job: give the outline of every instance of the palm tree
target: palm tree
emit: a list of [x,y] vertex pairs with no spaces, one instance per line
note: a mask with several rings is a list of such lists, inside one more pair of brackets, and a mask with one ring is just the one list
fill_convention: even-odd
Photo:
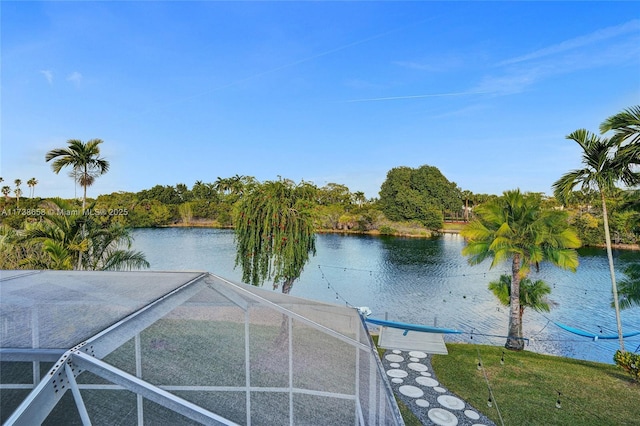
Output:
[[608,258],[610,275],[613,294],[620,348],[624,351],[624,343],[619,309],[618,296],[612,253],[607,207],[607,196],[616,189],[615,185],[619,180],[630,180],[632,174],[628,166],[615,149],[616,143],[605,138],[601,138],[585,129],[578,129],[566,137],[576,142],[583,150],[582,156],[583,168],[574,170],[565,174],[553,184],[554,194],[557,199],[565,205],[575,187],[580,185],[582,189],[591,188],[597,190],[599,194],[602,207],[606,249]]
[[218,177],[215,182],[214,184],[214,188],[219,192],[225,194],[231,189],[231,182],[229,178],[224,178]]
[[[617,145],[619,149],[619,154],[623,159],[624,163],[631,168],[640,166],[640,106],[636,105],[606,119],[600,126],[600,132],[605,133],[612,130],[614,133],[612,139]],[[640,264],[635,264],[628,267],[625,271],[627,278],[620,282],[619,297],[619,304],[621,310],[635,305],[640,307]],[[640,206],[638,195],[640,191],[636,190],[632,190],[627,193],[628,197],[627,206],[636,209]],[[631,179],[624,182],[630,186],[640,184],[640,173],[635,173]]]
[[27,184],[30,188],[30,198],[33,198],[34,196],[34,189],[38,182],[35,177],[33,177],[27,181]]
[[23,240],[28,243],[41,243],[43,252],[48,255],[45,261],[40,260],[29,265],[35,268],[58,269],[72,269],[73,265],[77,265],[77,269],[95,270],[137,269],[150,266],[141,252],[130,250],[132,241],[128,230],[118,222],[113,222],[103,227],[93,219],[94,217],[77,212],[71,204],[61,199],[51,199],[53,210],[64,213],[47,215],[43,221],[25,225]]
[[463,190],[461,193],[462,197],[465,202],[464,207],[464,221],[467,222],[469,221],[469,200],[473,197],[473,193],[471,191],[467,190]]
[[366,197],[364,192],[362,191],[357,191],[353,193],[353,199],[357,205],[358,207],[362,207],[362,206],[366,201]]
[[1,191],[3,195],[4,195],[6,200],[10,199],[9,198],[9,194],[11,193],[11,189],[10,186],[6,186],[6,185],[2,187]]
[[79,140],[73,139],[67,141],[69,146],[66,148],[55,149],[50,151],[46,154],[46,161],[55,160],[52,164],[53,171],[58,174],[63,167],[72,166],[71,176],[83,187],[83,193],[82,208],[84,213],[86,205],[86,199],[87,187],[92,185],[97,177],[107,172],[109,168],[109,162],[100,157],[100,144],[104,142],[99,139],[94,139],[90,140],[85,143]]
[[19,207],[19,202],[21,194],[22,196],[22,191],[20,188],[20,186],[22,183],[21,179],[16,179],[14,180],[15,186],[14,193],[16,196],[17,207]]
[[467,239],[467,245],[462,249],[462,254],[469,257],[468,262],[473,265],[481,263],[488,258],[492,258],[491,269],[504,261],[511,261],[510,307],[508,336],[505,348],[515,350],[522,350],[524,346],[521,321],[520,300],[520,284],[522,279],[527,278],[532,266],[537,269],[542,261],[548,261],[559,267],[575,271],[578,265],[578,258],[576,250],[581,244],[575,232],[569,228],[567,213],[563,211],[542,209],[540,196],[536,194],[522,194],[519,190],[505,191],[502,197],[490,200],[475,209],[475,218],[462,229],[461,235]]
[[[523,278],[520,282],[520,291],[519,295],[520,307],[520,326],[522,326],[522,318],[526,308],[531,308],[538,312],[549,312],[552,302],[546,297],[551,293],[551,289],[543,280],[537,280],[533,282],[528,278]],[[498,299],[502,305],[509,306],[510,302],[511,288],[512,277],[504,274],[500,276],[499,280],[490,282],[488,287]],[[519,332],[522,334],[522,330]]]
[[290,292],[294,281],[299,277],[311,254],[315,254],[315,240],[314,225],[311,210],[311,201],[306,195],[308,191],[305,184],[295,185],[287,181],[268,181],[255,187],[241,199],[235,214],[235,235],[237,250],[235,265],[241,265],[243,273],[243,281],[255,285],[260,285],[267,279],[273,280],[274,289],[278,288],[282,281],[282,292],[286,294]]
[[17,203],[16,206],[19,207],[19,201],[22,194],[22,190],[18,187],[16,187],[14,191],[14,193],[16,196]]

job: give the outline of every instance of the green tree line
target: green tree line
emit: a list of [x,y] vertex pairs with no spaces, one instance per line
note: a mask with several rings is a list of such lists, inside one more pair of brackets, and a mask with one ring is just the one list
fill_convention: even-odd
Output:
[[[426,165],[418,168],[400,167],[391,170],[381,187],[379,198],[366,198],[363,192],[352,192],[346,185],[329,183],[321,187],[305,182],[311,196],[315,230],[326,231],[374,233],[393,235],[431,235],[449,221],[467,222],[475,217],[477,207],[499,196],[491,194],[478,194],[458,188],[455,183],[449,182],[436,167]],[[94,204],[91,212],[98,223],[105,224],[117,223],[130,228],[174,226],[208,226],[226,228],[234,228],[233,207],[242,200],[244,194],[261,184],[253,177],[237,175],[229,178],[220,178],[210,183],[197,181],[190,187],[183,183],[172,185],[158,185],[136,192],[115,192],[86,200]],[[564,208],[568,213],[570,222],[585,246],[603,246],[605,241],[602,210],[599,193],[591,188],[574,190],[566,198],[564,207],[552,196],[538,195],[545,208]],[[640,240],[640,207],[638,190],[613,188],[606,199],[612,243],[617,244],[637,244]],[[39,213],[49,200],[37,197],[21,198],[5,195],[0,201],[0,222],[13,229],[20,229],[27,223],[43,219]],[[71,204],[81,208],[81,200],[65,200]]]

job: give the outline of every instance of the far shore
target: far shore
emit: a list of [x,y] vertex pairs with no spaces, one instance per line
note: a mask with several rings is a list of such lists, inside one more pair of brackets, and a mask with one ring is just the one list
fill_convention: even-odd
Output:
[[[334,234],[357,235],[382,236],[389,236],[407,238],[428,238],[436,236],[440,234],[459,234],[464,223],[460,222],[451,223],[447,222],[444,228],[437,231],[432,231],[425,229],[411,229],[411,232],[398,232],[391,234],[381,234],[379,230],[363,231],[359,231],[335,229],[321,229],[316,232],[320,234]],[[234,229],[229,226],[222,226],[215,221],[199,220],[188,223],[180,222],[162,226],[169,228],[173,227],[182,228],[203,228],[226,229]],[[612,244],[612,249],[623,250],[640,250],[640,244]],[[605,248],[605,244],[593,246],[599,248]]]

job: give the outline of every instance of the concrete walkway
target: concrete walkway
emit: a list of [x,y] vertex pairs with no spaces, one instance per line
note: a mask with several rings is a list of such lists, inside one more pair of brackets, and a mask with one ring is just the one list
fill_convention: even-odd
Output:
[[473,407],[440,385],[432,369],[430,360],[432,356],[419,351],[411,351],[387,350],[382,358],[382,362],[395,394],[421,421],[425,425],[452,426],[496,426],[493,422]]

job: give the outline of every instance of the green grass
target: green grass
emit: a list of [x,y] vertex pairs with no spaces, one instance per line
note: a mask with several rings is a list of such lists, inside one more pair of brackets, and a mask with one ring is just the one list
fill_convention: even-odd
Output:
[[[445,387],[470,403],[498,424],[501,424],[496,405],[488,407],[489,390],[482,371],[477,368],[479,355],[498,407],[505,425],[620,425],[640,425],[640,384],[633,382],[629,376],[614,365],[590,362],[566,358],[536,354],[531,352],[515,352],[504,350],[504,366],[499,362],[504,349],[500,347],[465,344],[447,344],[449,355],[432,356],[432,365],[437,378]],[[561,409],[555,408],[560,391]]]
[[467,224],[468,223],[460,222],[445,222],[442,229],[446,231],[459,231],[463,229]]

